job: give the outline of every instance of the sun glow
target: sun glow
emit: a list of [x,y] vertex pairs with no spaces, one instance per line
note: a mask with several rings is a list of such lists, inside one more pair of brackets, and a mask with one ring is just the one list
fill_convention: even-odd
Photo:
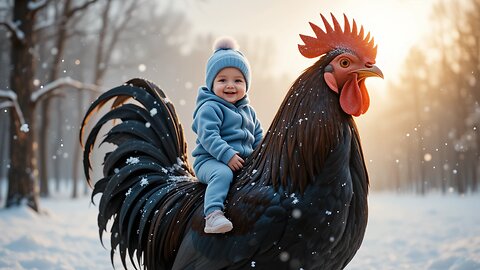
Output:
[[[324,14],[331,23],[330,12],[338,18],[343,27],[343,13],[351,20],[355,19],[358,26],[363,25],[366,32],[370,32],[378,46],[376,64],[383,72],[385,80],[373,78],[366,81],[372,100],[372,104],[382,104],[384,99],[388,99],[386,90],[388,83],[397,79],[401,67],[412,46],[421,42],[423,37],[428,33],[431,19],[432,6],[441,0],[367,0],[361,1],[353,0],[329,1],[307,0],[293,6],[290,1],[282,0],[266,0],[260,1],[246,0],[233,4],[228,1],[203,1],[199,2],[187,1],[176,1],[179,8],[187,12],[187,16],[192,23],[192,30],[196,33],[214,36],[227,35],[250,40],[270,40],[273,45],[270,57],[274,63],[262,70],[278,78],[287,76],[293,80],[305,69],[313,64],[318,59],[308,59],[299,54],[298,45],[303,43],[298,34],[315,35],[308,22],[312,22],[323,28],[323,24],[319,13]],[[238,16],[232,17],[232,8]],[[278,91],[277,95],[284,95],[283,91]]]
[[370,32],[378,45],[377,64],[384,72],[387,81],[396,74],[411,46],[417,42],[428,31],[431,7],[437,0],[394,0],[390,1],[378,0],[372,0],[358,1],[354,0],[332,1],[317,1],[313,0],[303,1],[301,5],[292,6],[291,2],[270,0],[260,1],[247,0],[235,3],[236,14],[249,14],[232,20],[230,12],[224,12],[232,9],[232,3],[227,1],[203,2],[199,4],[189,3],[195,7],[186,8],[189,18],[193,20],[193,27],[196,32],[210,33],[214,35],[223,35],[246,36],[250,38],[267,38],[272,40],[276,47],[275,64],[271,69],[271,73],[280,75],[289,74],[295,78],[304,69],[312,64],[316,59],[306,59],[299,54],[297,45],[302,43],[299,34],[314,35],[308,22],[312,22],[323,27],[319,13],[324,14],[330,20],[328,15],[331,11],[343,23],[342,14],[346,14],[350,20],[355,19],[357,23],[364,26],[365,30]]

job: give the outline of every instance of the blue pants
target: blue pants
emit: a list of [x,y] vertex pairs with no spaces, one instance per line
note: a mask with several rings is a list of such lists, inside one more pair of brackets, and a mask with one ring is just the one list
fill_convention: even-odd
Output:
[[221,162],[214,159],[210,159],[202,164],[199,168],[195,168],[196,175],[200,182],[207,184],[206,192],[204,199],[204,212],[205,216],[212,212],[216,210],[224,210],[224,202],[229,190],[230,185],[233,179],[233,173],[231,169],[225,164]]

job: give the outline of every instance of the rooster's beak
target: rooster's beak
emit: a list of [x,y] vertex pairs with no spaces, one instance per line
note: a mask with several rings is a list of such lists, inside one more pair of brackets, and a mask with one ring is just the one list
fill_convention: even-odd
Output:
[[372,67],[368,68],[361,69],[354,71],[358,74],[358,78],[359,80],[364,78],[371,77],[379,77],[383,79],[384,77],[382,72],[377,66],[373,65]]

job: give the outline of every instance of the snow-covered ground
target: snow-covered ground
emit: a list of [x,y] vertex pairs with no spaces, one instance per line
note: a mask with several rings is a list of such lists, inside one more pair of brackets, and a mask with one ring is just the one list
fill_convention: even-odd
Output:
[[422,197],[410,195],[372,194],[369,199],[370,211],[368,227],[362,247],[346,269],[351,270],[364,270],[377,269],[386,270],[417,269],[440,270],[480,270],[480,194],[461,197],[453,193],[447,196],[433,195]]
[[[347,268],[349,270],[390,269],[469,270],[480,269],[480,195],[472,195],[461,197],[454,195],[445,196],[433,195],[418,197],[412,195],[372,194],[370,198],[370,214],[369,223],[364,243],[354,259]],[[36,215],[26,208],[8,209],[0,209],[0,269],[44,269],[49,270],[62,269],[112,269],[108,250],[104,249],[99,242],[96,224],[97,207],[89,204],[89,198],[73,200],[58,198],[42,200],[41,204],[46,214]],[[122,269],[121,264],[116,260],[117,269]],[[109,246],[109,240],[105,237],[105,244]]]

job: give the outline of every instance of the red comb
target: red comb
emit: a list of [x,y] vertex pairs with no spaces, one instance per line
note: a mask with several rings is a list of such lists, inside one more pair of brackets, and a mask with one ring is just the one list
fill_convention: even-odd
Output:
[[310,24],[316,36],[314,37],[299,34],[305,45],[298,45],[299,50],[302,55],[308,58],[312,58],[320,56],[329,52],[335,49],[346,49],[352,51],[358,55],[366,58],[369,62],[374,63],[375,61],[377,51],[377,47],[374,43],[374,38],[370,38],[370,34],[369,32],[365,38],[363,26],[359,27],[361,32],[357,33],[357,26],[354,19],[351,27],[349,21],[344,13],[344,29],[343,31],[339,23],[332,13],[331,15],[333,22],[333,28],[322,14],[320,14],[321,17],[325,26],[326,31],[323,30],[315,24],[311,23]]

